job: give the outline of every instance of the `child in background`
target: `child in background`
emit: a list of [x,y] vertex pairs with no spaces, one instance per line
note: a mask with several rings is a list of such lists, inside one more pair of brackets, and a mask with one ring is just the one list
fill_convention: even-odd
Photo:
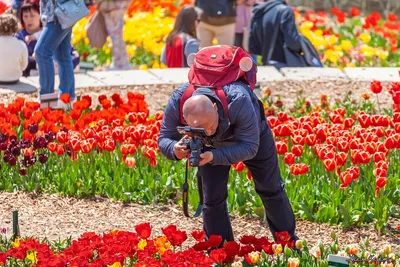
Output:
[[0,15],[0,83],[1,84],[14,84],[18,83],[21,77],[23,72],[28,64],[28,51],[26,45],[22,41],[17,39],[14,35],[19,29],[19,25],[18,20],[14,15],[8,14]]
[[[37,65],[36,60],[34,56],[34,50],[38,40],[42,32],[43,26],[40,20],[40,9],[37,0],[26,0],[20,9],[20,21],[24,29],[16,33],[16,37],[21,40],[25,42],[27,46],[29,54],[29,62],[28,66],[24,71],[22,75],[26,77],[34,74],[34,70],[37,70]],[[74,69],[79,65],[80,61],[79,55],[72,47],[71,52],[72,60]]]
[[166,65],[170,68],[175,68],[188,67],[187,61],[187,57],[192,53],[197,53],[199,49],[199,43],[196,37],[196,29],[200,20],[200,10],[193,6],[185,5],[180,11],[176,18],[174,27],[172,31],[168,36],[166,40],[166,43],[162,51],[161,58],[161,62]]

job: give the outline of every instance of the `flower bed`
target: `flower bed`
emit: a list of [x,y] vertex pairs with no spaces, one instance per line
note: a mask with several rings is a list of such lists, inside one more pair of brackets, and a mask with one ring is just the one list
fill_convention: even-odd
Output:
[[[400,66],[400,56],[398,52],[400,36],[400,22],[396,15],[389,13],[386,19],[376,12],[364,16],[354,7],[347,13],[336,8],[332,9],[330,13],[310,11],[303,15],[294,7],[296,20],[300,32],[310,39],[319,52],[322,60],[326,66],[342,68],[346,67],[375,66],[396,67]],[[159,59],[164,42],[166,37],[172,29],[175,17],[181,6],[192,2],[191,0],[183,1],[174,1],[133,1],[127,12],[125,21],[124,38],[127,43],[127,50],[132,64],[142,69],[153,68],[164,68]],[[73,43],[82,56],[83,60],[93,62],[97,65],[109,64],[111,59],[110,41],[106,43],[103,49],[93,49],[89,45],[84,28],[87,23],[88,19],[82,19],[73,29]]]
[[[12,191],[21,190],[40,192],[55,192],[71,196],[84,197],[94,195],[102,195],[120,200],[144,203],[174,201],[182,201],[179,194],[185,172],[185,163],[168,161],[158,152],[157,140],[163,114],[158,113],[150,117],[143,95],[128,93],[126,99],[115,93],[109,100],[105,95],[99,96],[100,107],[91,110],[92,102],[91,96],[83,96],[73,104],[73,109],[67,114],[61,110],[39,109],[39,104],[18,98],[7,106],[0,104],[0,154],[3,160],[0,172],[0,190]],[[374,111],[373,105],[367,100],[357,106],[345,102],[330,109],[324,96],[320,106],[313,107],[304,99],[299,98],[294,108],[284,113],[281,101],[271,102],[267,96],[265,100],[268,122],[274,132],[282,176],[286,184],[286,190],[297,216],[310,221],[340,223],[345,227],[360,225],[364,222],[375,222],[377,229],[383,229],[390,216],[396,214],[395,206],[400,200],[398,175],[399,166],[393,163],[399,159],[400,135],[400,109],[395,105],[393,110],[386,110],[387,115],[367,114]],[[228,205],[230,211],[235,210],[242,214],[256,214],[262,218],[264,212],[261,200],[256,196],[250,174],[242,162],[233,165],[229,184]],[[195,179],[190,179],[189,201],[192,207],[196,207],[198,199]],[[390,83],[390,87],[395,103],[399,104],[400,83]],[[370,87],[375,92],[380,91],[379,83],[375,82]],[[194,170],[190,168],[190,174],[193,178]],[[270,109],[273,104],[276,110]],[[68,102],[68,96],[63,100]]]
[[[152,237],[152,226],[147,222],[135,226],[135,232],[131,232],[115,230],[101,235],[91,232],[82,234],[76,241],[67,240],[56,242],[51,245],[45,242],[41,242],[33,238],[9,240],[0,235],[0,266],[96,266],[109,266],[113,267],[128,266],[218,266],[230,266],[234,267],[249,266],[287,266],[291,267],[304,266],[328,266],[327,255],[337,255],[349,258],[355,262],[363,262],[387,267],[392,266],[398,261],[398,256],[392,252],[390,244],[377,251],[368,251],[368,241],[360,245],[351,245],[341,248],[335,235],[332,233],[332,243],[325,247],[320,243],[310,248],[305,240],[299,240],[294,243],[290,241],[290,237],[287,232],[276,233],[276,240],[270,240],[266,237],[243,236],[237,241],[222,242],[222,237],[215,235],[210,235],[206,240],[204,231],[194,231],[189,235],[172,224],[162,229],[163,236]],[[195,245],[186,245],[188,239]]]

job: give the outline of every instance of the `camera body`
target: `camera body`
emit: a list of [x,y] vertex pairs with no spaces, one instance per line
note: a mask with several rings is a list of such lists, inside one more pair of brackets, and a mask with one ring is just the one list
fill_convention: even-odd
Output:
[[195,128],[188,126],[178,126],[177,129],[180,134],[187,135],[191,138],[182,140],[182,144],[186,146],[190,151],[189,162],[190,166],[195,166],[195,167],[199,166],[200,160],[200,155],[205,144],[206,144],[206,140],[207,136],[204,128]]

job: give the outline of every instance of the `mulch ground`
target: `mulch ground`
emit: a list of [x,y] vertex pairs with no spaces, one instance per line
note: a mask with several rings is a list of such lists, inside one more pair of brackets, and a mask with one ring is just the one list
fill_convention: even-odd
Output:
[[[161,233],[160,228],[174,223],[179,229],[189,232],[202,229],[202,218],[188,218],[184,217],[181,207],[176,205],[141,205],[133,203],[125,203],[105,198],[79,199],[46,194],[37,196],[29,193],[20,192],[14,193],[8,193],[2,192],[0,196],[1,207],[0,212],[0,227],[5,226],[12,229],[12,210],[19,210],[20,231],[22,236],[32,236],[54,240],[63,239],[71,236],[75,239],[85,232],[91,232],[102,233],[116,229],[134,231],[134,226],[143,222],[150,222],[153,227],[153,238]],[[298,220],[296,232],[301,239],[305,239],[311,245],[321,242],[327,246],[331,241],[330,235],[332,231],[336,233],[342,246],[361,242],[364,238],[368,237],[371,248],[380,249],[386,244],[391,244],[395,251],[399,251],[400,245],[399,232],[395,229],[400,224],[399,220],[391,220],[389,224],[391,230],[379,237],[372,224],[359,228],[344,230],[339,226],[331,226],[327,224],[321,224]],[[231,217],[235,238],[239,238],[243,235],[271,236],[268,227],[259,219],[255,217],[231,215]]]

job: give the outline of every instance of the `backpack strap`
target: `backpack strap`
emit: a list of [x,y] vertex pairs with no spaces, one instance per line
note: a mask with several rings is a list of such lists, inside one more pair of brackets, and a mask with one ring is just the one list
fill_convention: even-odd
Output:
[[[183,115],[183,106],[186,100],[191,97],[196,89],[195,85],[191,84],[185,89],[185,90],[180,100],[180,105],[179,109],[180,113],[180,121],[182,125],[187,125]],[[224,110],[225,115],[229,120],[228,106],[228,102],[224,91],[222,87],[219,87],[211,89],[221,102],[222,105]]]
[[187,124],[184,118],[183,113],[183,106],[186,100],[191,97],[193,93],[196,89],[194,85],[192,84],[190,84],[185,90],[182,96],[181,95],[180,104],[180,121],[182,125],[187,125]]
[[214,89],[213,90],[213,91],[217,96],[221,102],[223,107],[226,118],[230,119],[229,118],[228,107],[228,103],[224,90],[223,91],[222,87],[218,87]]

